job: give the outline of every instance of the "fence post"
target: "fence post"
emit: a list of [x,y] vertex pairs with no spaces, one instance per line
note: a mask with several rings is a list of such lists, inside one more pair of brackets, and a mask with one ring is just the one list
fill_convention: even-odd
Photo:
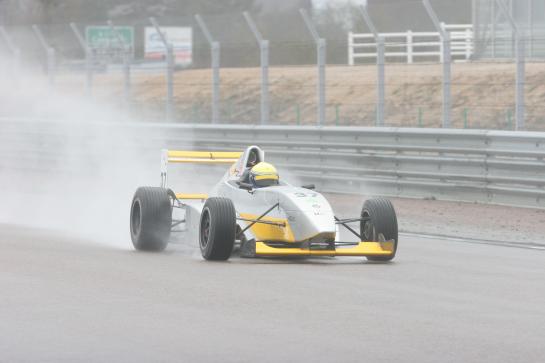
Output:
[[261,92],[262,97],[261,102],[261,118],[262,124],[268,124],[270,121],[270,110],[269,87],[269,40],[263,40],[260,47],[261,54],[260,59],[262,66],[261,79],[262,77]]
[[20,57],[20,52],[19,48],[15,47],[10,35],[7,32],[3,26],[0,26],[0,35],[3,39],[12,55],[12,74],[18,77],[19,73]]
[[466,61],[469,61],[471,57],[472,51],[472,45],[473,41],[472,37],[474,36],[472,31],[470,30],[472,29],[467,28],[465,32],[465,55]]
[[528,36],[529,42],[529,54],[530,58],[534,58],[534,20],[533,16],[534,10],[534,5],[533,0],[529,0],[528,3],[528,24],[529,32]]
[[167,88],[166,111],[166,117],[168,121],[172,120],[173,116],[174,81],[174,57],[172,44],[169,43],[165,34],[161,30],[155,18],[151,17],[149,20],[156,30],[156,31],[165,47],[166,51],[166,66]]
[[212,123],[219,123],[220,121],[219,107],[220,103],[220,43],[216,41],[211,44],[212,54],[212,58],[213,80],[213,92],[212,94],[213,98],[212,100],[213,106]]
[[[450,35],[450,33],[446,30],[446,26],[444,22],[440,22],[441,29],[442,29],[444,33],[448,35],[449,44],[448,44],[450,52],[450,57],[452,57],[452,41]],[[438,34],[440,34],[440,38],[439,39],[441,43],[441,63],[444,63],[445,59],[445,42],[441,33]]]
[[326,114],[326,88],[325,90],[326,82],[326,71],[325,67],[326,63],[326,40],[321,37],[318,41],[318,68],[319,74],[318,95],[319,105],[318,109],[319,115],[318,114],[319,125],[322,126],[325,124]]
[[384,37],[379,34],[365,6],[361,5],[359,8],[365,22],[370,30],[373,34],[377,45],[377,91],[376,122],[376,126],[384,126],[385,89],[385,42]]
[[200,28],[208,42],[211,48],[211,64],[213,77],[212,84],[213,89],[212,92],[212,123],[215,124],[220,122],[219,112],[220,92],[220,43],[214,40],[209,30],[201,16],[198,13],[195,18]]
[[126,44],[125,45],[125,41],[118,30],[114,26],[113,22],[110,20],[108,24],[111,30],[115,35],[117,39],[121,45],[123,49],[123,63],[124,85],[124,97],[128,109],[130,105],[131,95],[131,64],[130,55],[131,49],[130,45]]
[[92,50],[80,32],[75,23],[70,23],[70,26],[77,39],[85,54],[86,83],[86,92],[89,97],[92,94],[93,82],[93,55]]
[[439,61],[442,65],[444,62],[444,43],[440,34],[439,35]]
[[326,56],[326,40],[320,37],[315,27],[305,9],[299,9],[300,13],[308,29],[316,44],[317,60],[318,81],[317,88],[318,109],[317,112],[317,124],[322,127],[325,123],[325,114],[326,92],[325,88],[326,78],[325,70]]
[[55,76],[56,58],[56,54],[54,49],[49,45],[39,27],[35,23],[32,28],[40,43],[46,54],[47,69],[48,79],[48,84],[50,87],[54,87]]
[[525,129],[525,52],[525,40],[518,34],[516,44],[516,113],[516,129],[517,131]]
[[525,75],[525,40],[522,35],[522,33],[515,21],[515,20],[505,5],[501,0],[495,0],[500,10],[507,19],[514,33],[515,37],[516,79],[515,84],[516,92],[515,120],[516,123],[515,130],[519,131],[525,129]]
[[354,51],[353,49],[354,45],[354,41],[353,32],[349,31],[351,32],[348,32],[348,64],[349,66],[353,66],[354,64]]
[[264,40],[255,23],[248,12],[243,12],[244,17],[260,48],[261,81],[261,105],[260,112],[261,110],[260,121],[262,125],[269,123],[269,74],[269,40]]
[[451,128],[451,120],[450,116],[451,110],[451,52],[450,35],[444,28],[440,22],[435,12],[431,6],[428,0],[423,0],[423,4],[435,27],[441,38],[442,47],[443,67],[443,105],[442,128]]
[[492,58],[496,58],[496,1],[494,0],[490,0],[491,4],[491,36],[492,54]]
[[406,44],[407,58],[407,62],[408,64],[412,64],[413,62],[413,35],[411,30],[408,30],[406,34]]

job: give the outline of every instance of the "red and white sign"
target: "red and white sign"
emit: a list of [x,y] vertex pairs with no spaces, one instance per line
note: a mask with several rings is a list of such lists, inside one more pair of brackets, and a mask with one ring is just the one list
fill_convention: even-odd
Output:
[[[172,44],[176,63],[180,65],[190,65],[192,62],[192,28],[188,27],[160,27],[161,32],[164,34],[168,42]],[[166,59],[166,48],[159,35],[154,27],[145,27],[145,59],[162,60]]]

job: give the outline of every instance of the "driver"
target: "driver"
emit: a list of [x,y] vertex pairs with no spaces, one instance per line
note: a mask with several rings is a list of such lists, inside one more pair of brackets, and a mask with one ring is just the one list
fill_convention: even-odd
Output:
[[272,186],[279,184],[279,176],[277,171],[275,167],[271,164],[264,162],[260,162],[251,168],[249,178],[254,187],[258,188]]

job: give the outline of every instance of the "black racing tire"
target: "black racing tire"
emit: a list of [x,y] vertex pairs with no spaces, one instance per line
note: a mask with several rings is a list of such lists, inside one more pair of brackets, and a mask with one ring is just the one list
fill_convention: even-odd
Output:
[[364,218],[369,217],[368,221],[362,220],[360,223],[360,233],[363,241],[372,241],[381,242],[394,240],[394,250],[391,255],[383,256],[368,256],[367,259],[371,261],[389,261],[394,258],[397,250],[398,240],[398,227],[396,214],[393,206],[390,200],[381,198],[365,200],[360,217]]
[[236,236],[236,214],[234,204],[230,199],[218,197],[213,197],[206,200],[201,214],[199,234],[199,244],[203,258],[207,260],[222,261],[228,260],[233,250]]
[[161,251],[165,249],[169,240],[172,222],[172,206],[170,197],[167,189],[156,187],[139,187],[135,192],[132,203],[130,217],[130,229],[132,242],[136,250],[145,251]]

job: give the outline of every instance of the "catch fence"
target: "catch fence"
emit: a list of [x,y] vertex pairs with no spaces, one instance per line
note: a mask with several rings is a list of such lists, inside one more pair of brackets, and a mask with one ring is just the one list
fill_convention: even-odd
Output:
[[[426,23],[427,30],[397,33],[401,38],[379,30],[364,34],[381,14],[368,14],[370,21],[364,21],[365,8],[354,10],[350,30],[325,27],[316,14],[303,11],[290,13],[289,29],[280,37],[270,29],[282,29],[278,24],[268,25],[266,19],[248,12],[233,14],[190,16],[180,18],[134,19],[132,23],[122,22],[95,24],[97,30],[111,29],[111,38],[97,43],[111,45],[111,52],[96,48],[87,36],[89,24],[63,24],[0,28],[5,56],[0,57],[0,70],[6,93],[24,92],[38,102],[43,98],[27,80],[37,72],[43,75],[49,91],[79,95],[100,107],[115,106],[119,112],[137,119],[186,123],[288,125],[423,127],[544,131],[545,115],[543,63],[529,58],[530,50],[545,42],[541,38],[527,38],[516,22],[502,21],[502,31],[496,30],[492,44],[487,38],[474,35],[471,25],[441,25],[446,13],[437,13],[426,0],[403,4],[418,13],[414,23]],[[140,39],[170,27],[192,29],[192,63],[177,63],[172,38],[155,36],[161,55],[150,61]],[[504,54],[501,60],[483,57],[486,46],[502,47],[512,51]],[[497,5],[495,15],[509,20],[510,13]],[[28,116],[39,116],[34,107],[16,111]],[[20,116],[3,106],[0,116]],[[134,39],[127,41],[123,32],[133,27]],[[238,29],[236,38],[227,36],[225,28]],[[390,14],[399,7],[383,5],[385,14]]]

